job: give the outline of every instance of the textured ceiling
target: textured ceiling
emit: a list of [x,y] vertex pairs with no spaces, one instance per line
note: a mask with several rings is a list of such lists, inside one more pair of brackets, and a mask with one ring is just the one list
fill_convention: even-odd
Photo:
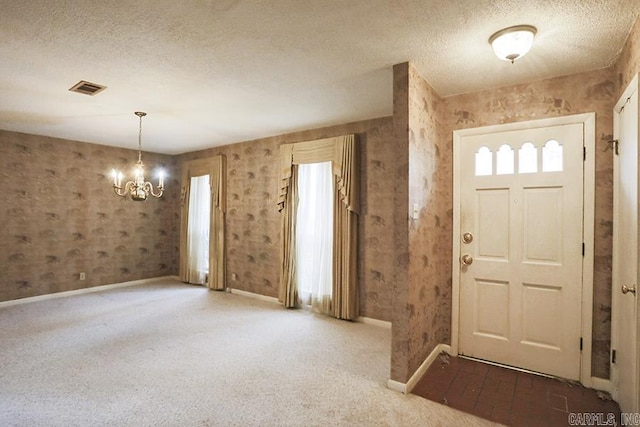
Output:
[[[137,119],[132,112],[145,111],[143,142],[144,150],[173,154],[267,136],[392,114],[392,65],[410,60],[441,96],[501,86],[606,67],[614,63],[640,10],[640,1],[634,0],[278,0],[170,0],[28,1],[0,0],[0,129],[134,148],[137,143]],[[526,23],[539,29],[531,52],[513,64],[496,59],[487,40],[499,28]],[[108,86],[105,91],[93,97],[67,91],[81,79]]]

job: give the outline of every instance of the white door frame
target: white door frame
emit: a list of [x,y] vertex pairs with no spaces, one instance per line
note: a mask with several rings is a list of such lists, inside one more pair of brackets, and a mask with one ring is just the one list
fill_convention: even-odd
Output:
[[584,190],[583,229],[583,238],[585,246],[582,269],[583,277],[582,286],[581,335],[583,339],[583,345],[581,355],[580,382],[587,387],[591,387],[592,381],[591,370],[593,299],[595,201],[595,113],[585,113],[575,115],[496,125],[453,131],[453,243],[452,266],[452,308],[451,351],[452,355],[458,355],[459,338],[460,292],[460,214],[461,173],[460,166],[460,153],[462,137],[479,135],[499,132],[512,131],[579,123],[583,124],[584,134],[584,145],[586,149],[586,157],[583,167]]
[[[611,340],[611,349],[616,349],[620,348],[620,339],[619,335],[620,321],[618,315],[621,295],[620,286],[620,282],[617,269],[614,266],[612,281],[612,308],[611,329],[612,333]],[[618,138],[620,131],[620,112],[634,92],[640,90],[639,83],[639,74],[636,74],[626,88],[614,107],[614,138]],[[615,400],[619,401],[618,390],[618,385],[620,373],[618,366],[610,362],[613,358],[609,357],[610,365],[611,379],[613,383],[613,389],[612,394]],[[635,354],[636,360],[640,353],[640,324],[636,324],[636,345]],[[616,163],[618,160],[614,157],[614,187],[619,179],[619,170]],[[614,222],[618,216],[619,204],[614,195],[613,217]],[[614,244],[612,257],[615,265],[615,261],[618,255],[618,247]],[[640,387],[640,363],[636,375],[637,387]],[[617,227],[614,231],[614,243],[617,242]],[[633,400],[639,400],[640,396],[635,395]],[[636,304],[640,307],[640,303],[636,299]],[[635,283],[637,288],[639,283]],[[640,298],[640,295],[634,298]]]

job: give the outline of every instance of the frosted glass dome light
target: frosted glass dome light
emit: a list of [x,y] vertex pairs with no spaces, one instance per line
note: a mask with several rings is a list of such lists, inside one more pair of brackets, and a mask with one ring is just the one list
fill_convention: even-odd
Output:
[[497,57],[502,60],[513,62],[526,54],[530,49],[533,43],[534,37],[537,31],[535,27],[528,25],[520,25],[503,29],[493,34],[489,39],[489,41]]

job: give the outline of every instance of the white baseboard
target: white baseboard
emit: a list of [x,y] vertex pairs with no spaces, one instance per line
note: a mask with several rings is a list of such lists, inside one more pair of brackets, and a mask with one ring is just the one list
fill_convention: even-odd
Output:
[[613,382],[609,379],[602,378],[598,377],[591,377],[591,388],[598,390],[607,392],[611,394],[613,394],[614,390]]
[[263,295],[255,293],[227,287],[226,290],[227,292],[241,296],[247,297],[273,303],[279,304],[278,298]]
[[389,379],[387,382],[387,387],[392,390],[398,392],[405,394],[407,394],[406,388],[406,384],[393,380]]
[[179,280],[177,276],[164,276],[162,277],[150,278],[112,284],[91,287],[68,291],[59,292],[48,294],[0,302],[0,308],[46,300],[60,298],[77,295],[102,291],[119,288],[151,283],[164,280],[171,279]]
[[391,322],[381,320],[367,317],[366,317],[361,316],[356,319],[356,322],[364,323],[365,324],[369,324],[386,328],[387,329],[391,329],[392,325]]
[[415,371],[406,384],[393,380],[389,379],[387,383],[387,387],[392,390],[407,394],[411,392],[415,386],[424,375],[432,363],[433,363],[442,351],[449,353],[451,349],[449,344],[438,344],[427,357],[417,370]]
[[[242,296],[260,300],[272,303],[280,304],[277,298],[238,289],[228,287],[225,288],[226,292]],[[381,320],[367,317],[360,316],[354,321],[358,322],[383,327],[391,330],[391,322]]]
[[450,346],[446,344],[438,344],[432,351],[418,369],[416,370],[407,383],[407,393],[410,393],[415,386],[424,375],[429,367],[434,362],[441,352],[450,353]]

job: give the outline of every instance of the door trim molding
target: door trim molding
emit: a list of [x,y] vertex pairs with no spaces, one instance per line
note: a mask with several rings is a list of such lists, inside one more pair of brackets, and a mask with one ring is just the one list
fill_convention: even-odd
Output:
[[591,369],[592,351],[593,286],[594,264],[595,191],[595,112],[566,116],[457,130],[453,131],[453,242],[452,265],[452,296],[451,355],[458,355],[459,338],[460,292],[460,273],[459,264],[460,242],[460,145],[463,137],[492,133],[521,130],[570,124],[583,124],[583,142],[587,151],[587,155],[583,165],[583,238],[585,246],[585,254],[583,259],[582,274],[581,335],[583,339],[583,347],[580,358],[580,382],[587,387],[591,387],[592,383]]
[[[621,295],[617,289],[620,284],[618,267],[616,268],[616,260],[618,256],[618,249],[616,243],[619,239],[618,234],[619,229],[617,226],[614,230],[612,250],[612,293],[611,340],[611,349],[615,349],[619,348],[620,339],[619,334],[619,323],[617,313],[619,309]],[[637,72],[617,101],[613,109],[613,138],[618,140],[620,132],[620,117],[621,109],[629,100],[634,93],[640,90],[639,75]],[[614,165],[613,188],[614,192],[613,213],[614,222],[618,216],[619,210],[618,198],[616,196],[618,185],[619,176],[618,157],[614,155]],[[620,373],[616,365],[611,362],[611,356],[609,357],[610,373],[610,377],[612,385],[611,393],[615,401],[619,400],[618,386]],[[636,355],[640,354],[640,324],[636,326]],[[636,380],[639,388],[640,386],[640,364],[637,364]],[[634,400],[640,400],[640,396],[634,396]]]

